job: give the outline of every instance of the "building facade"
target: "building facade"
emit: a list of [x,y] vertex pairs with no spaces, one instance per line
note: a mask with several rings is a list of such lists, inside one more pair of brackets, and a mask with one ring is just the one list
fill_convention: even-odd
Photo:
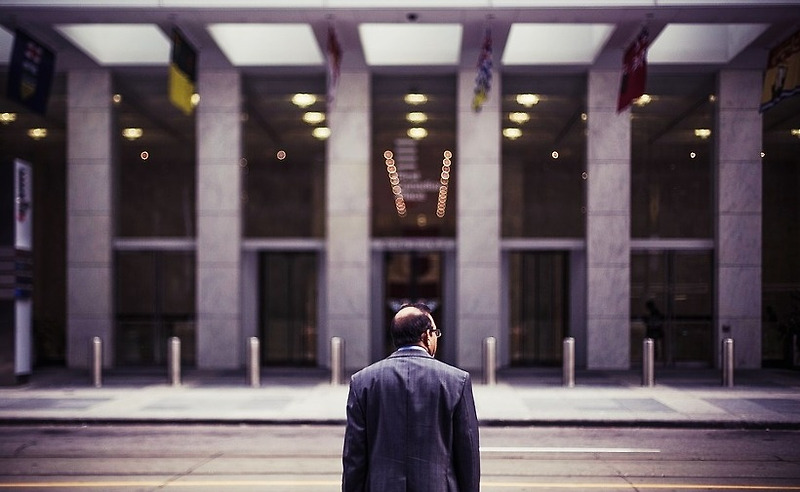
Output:
[[[330,338],[342,337],[349,371],[381,358],[391,349],[387,322],[401,303],[428,302],[443,333],[441,359],[467,369],[481,369],[484,339],[495,337],[500,367],[559,364],[563,338],[574,337],[579,368],[627,369],[640,363],[643,338],[655,336],[657,361],[666,367],[717,367],[722,339],[735,339],[737,368],[793,364],[792,320],[800,306],[799,230],[800,98],[789,98],[763,113],[759,111],[769,50],[792,35],[800,18],[799,2],[604,2],[604,7],[558,7],[556,2],[469,5],[356,7],[333,1],[308,7],[242,6],[210,1],[190,9],[164,0],[148,7],[120,2],[89,8],[52,1],[0,3],[0,21],[8,48],[18,27],[56,51],[58,66],[46,116],[35,114],[3,96],[0,112],[16,115],[0,127],[3,159],[21,158],[32,164],[34,176],[34,352],[38,363],[88,367],[92,337],[105,340],[104,364],[111,367],[164,365],[168,337],[181,338],[183,363],[202,369],[244,368],[248,338],[260,337],[263,365],[330,367]],[[175,27],[197,48],[196,107],[187,115],[168,102],[169,33]],[[623,52],[645,27],[651,37],[646,97],[618,111]],[[488,35],[493,63],[488,98],[475,108],[476,76]],[[114,49],[113,39],[132,25],[137,40]],[[335,54],[329,35],[342,53],[333,75],[328,62]],[[47,128],[47,137],[28,137],[30,128]],[[304,32],[313,43],[307,54],[300,50]],[[245,47],[231,47],[229,33]],[[155,30],[155,45],[143,41]]]

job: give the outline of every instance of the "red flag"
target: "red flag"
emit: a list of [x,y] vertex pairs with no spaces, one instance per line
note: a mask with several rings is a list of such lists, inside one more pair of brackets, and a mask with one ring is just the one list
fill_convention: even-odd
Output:
[[649,35],[647,29],[643,28],[637,38],[628,48],[625,53],[623,58],[622,77],[618,102],[617,112],[620,112],[627,108],[635,99],[643,95],[645,91],[647,70],[646,57],[647,49],[649,45]]
[[333,26],[329,26],[327,47],[328,63],[328,94],[327,101],[328,105],[332,104],[335,97],[335,93],[340,73],[342,54],[342,50],[338,40]]

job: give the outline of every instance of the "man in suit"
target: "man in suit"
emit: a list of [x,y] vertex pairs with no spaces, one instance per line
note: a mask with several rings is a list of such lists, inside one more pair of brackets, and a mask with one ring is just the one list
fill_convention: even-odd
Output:
[[368,366],[352,376],[347,403],[347,424],[344,437],[342,491],[347,492],[397,492],[478,492],[480,478],[479,431],[469,373],[434,359],[440,334],[428,309],[423,303],[403,306],[396,314],[391,323],[391,334],[397,350],[385,359]]

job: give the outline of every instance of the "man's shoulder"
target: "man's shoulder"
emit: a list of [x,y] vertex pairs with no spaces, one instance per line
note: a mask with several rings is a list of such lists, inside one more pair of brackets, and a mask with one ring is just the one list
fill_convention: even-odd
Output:
[[396,356],[394,354],[386,358],[373,363],[356,372],[353,376],[353,380],[364,379],[377,376],[386,371],[407,363],[424,365],[445,377],[448,376],[457,379],[464,380],[469,378],[470,374],[466,371],[441,361],[432,357],[411,355],[401,356]]

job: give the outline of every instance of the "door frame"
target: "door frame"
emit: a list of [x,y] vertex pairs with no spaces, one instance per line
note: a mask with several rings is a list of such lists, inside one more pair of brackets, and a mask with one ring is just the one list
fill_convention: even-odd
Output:
[[385,324],[383,306],[385,294],[385,276],[384,253],[389,252],[409,253],[414,252],[428,253],[433,252],[441,254],[442,266],[442,309],[439,321],[443,332],[447,338],[447,343],[443,345],[444,350],[437,356],[443,361],[450,364],[455,364],[458,341],[458,331],[456,326],[456,297],[455,282],[456,276],[455,239],[441,238],[401,238],[397,239],[372,239],[371,244],[371,329],[370,354],[373,362],[384,358],[385,338],[388,328]]

